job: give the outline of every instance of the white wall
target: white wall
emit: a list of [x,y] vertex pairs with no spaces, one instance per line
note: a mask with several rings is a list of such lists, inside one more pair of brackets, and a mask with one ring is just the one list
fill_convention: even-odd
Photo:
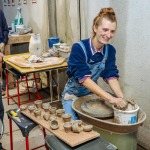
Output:
[[23,4],[23,0],[22,2],[21,0],[22,4],[20,5],[18,5],[18,1],[16,0],[15,1],[15,6],[3,6],[3,8],[8,25],[10,26],[12,21],[13,21],[17,13],[17,12],[16,8],[20,7],[22,11],[22,15],[24,20],[24,24],[33,28],[33,32],[36,33],[40,33],[42,37],[44,48],[45,49],[47,49],[47,44],[48,30],[48,16],[47,0],[37,0],[37,2],[36,4],[31,2],[32,1],[27,1],[27,4]]

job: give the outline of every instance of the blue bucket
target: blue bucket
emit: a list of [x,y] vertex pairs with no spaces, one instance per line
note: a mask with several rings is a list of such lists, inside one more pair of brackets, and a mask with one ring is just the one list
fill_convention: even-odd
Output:
[[59,43],[59,37],[52,37],[48,38],[49,49],[50,48],[54,47],[53,46],[53,44]]

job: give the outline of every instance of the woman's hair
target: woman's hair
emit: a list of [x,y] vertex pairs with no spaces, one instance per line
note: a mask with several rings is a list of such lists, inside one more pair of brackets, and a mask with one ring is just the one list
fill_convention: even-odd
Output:
[[101,24],[102,19],[105,18],[110,21],[112,22],[116,22],[117,24],[117,21],[115,13],[113,9],[114,8],[108,7],[110,8],[102,8],[96,17],[94,18],[93,23],[92,29],[93,31],[93,36],[95,36],[94,27],[94,26],[97,27]]

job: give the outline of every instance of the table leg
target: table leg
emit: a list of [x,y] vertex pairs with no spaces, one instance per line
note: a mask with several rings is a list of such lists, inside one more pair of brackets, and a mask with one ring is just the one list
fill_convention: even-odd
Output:
[[53,101],[53,89],[52,85],[53,87],[52,82],[52,71],[50,69],[49,74],[50,86],[50,90],[51,102]]
[[28,137],[25,137],[26,145],[26,150],[29,150],[29,142]]
[[60,99],[60,90],[59,77],[59,69],[56,69],[57,79],[57,97],[59,101]]

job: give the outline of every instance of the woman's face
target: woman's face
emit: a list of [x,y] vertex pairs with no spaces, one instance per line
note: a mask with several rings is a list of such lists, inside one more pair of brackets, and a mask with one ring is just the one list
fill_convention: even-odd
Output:
[[109,43],[110,41],[114,36],[116,29],[116,22],[112,22],[105,18],[103,18],[101,23],[100,25],[96,27],[95,25],[94,30],[96,34],[94,38],[95,38],[98,43],[97,44],[103,45]]

